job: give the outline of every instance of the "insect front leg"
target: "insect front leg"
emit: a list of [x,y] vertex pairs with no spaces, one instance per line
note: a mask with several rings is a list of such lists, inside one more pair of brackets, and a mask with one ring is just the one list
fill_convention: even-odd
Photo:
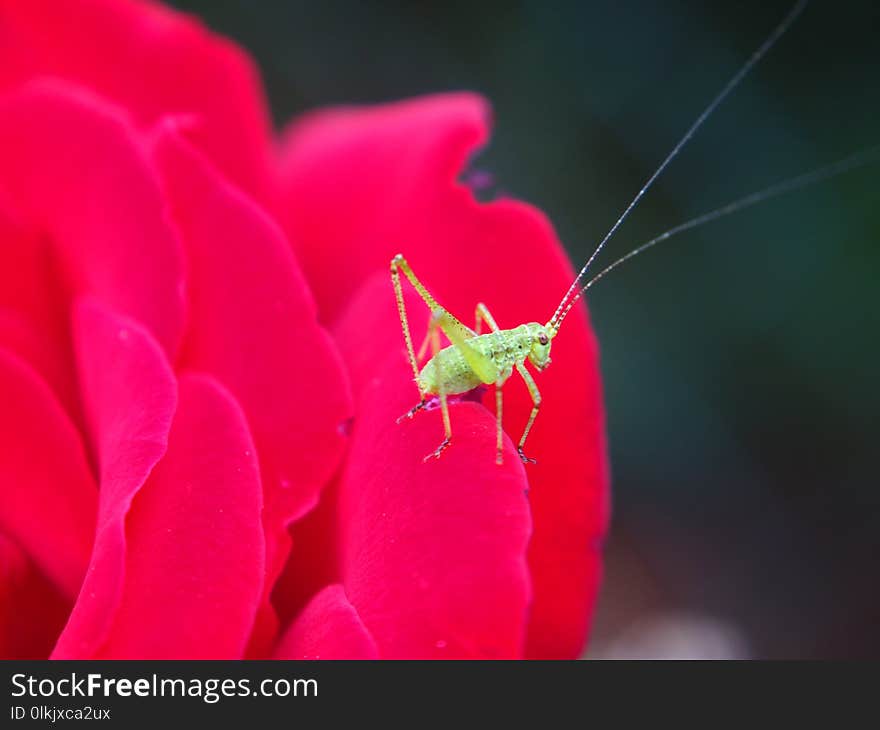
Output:
[[536,460],[525,456],[524,451],[524,447],[526,440],[541,406],[542,398],[534,379],[526,368],[523,363],[517,363],[516,368],[525,382],[533,401],[533,407],[527,423],[518,445],[518,452],[521,459],[524,463],[536,463]]

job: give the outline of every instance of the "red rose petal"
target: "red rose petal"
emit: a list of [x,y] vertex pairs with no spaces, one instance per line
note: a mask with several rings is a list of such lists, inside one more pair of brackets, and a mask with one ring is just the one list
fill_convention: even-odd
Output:
[[[509,439],[505,443],[505,465],[495,465],[495,419],[476,403],[457,403],[450,407],[454,441],[442,458],[423,463],[423,457],[437,447],[443,435],[439,409],[398,425],[394,421],[419,399],[402,348],[402,339],[390,284],[384,277],[372,281],[353,302],[335,331],[352,373],[358,413],[353,429],[349,457],[339,485],[338,508],[342,583],[350,600],[376,642],[383,658],[517,657],[522,654],[530,592],[525,553],[531,527],[524,470]],[[412,297],[410,303],[414,327],[427,326],[427,312],[418,310]]]
[[91,88],[121,104],[143,125],[149,125],[165,114],[181,114],[193,118],[192,138],[232,180],[261,198],[265,194],[269,124],[266,105],[257,72],[251,60],[233,42],[209,32],[196,17],[184,15],[157,4],[122,0],[31,0],[0,5],[0,86],[8,86],[39,75],[57,76]]
[[181,355],[181,367],[211,373],[235,394],[248,418],[259,454],[264,491],[269,587],[281,570],[289,550],[288,525],[315,505],[319,490],[337,467],[346,440],[338,426],[352,414],[351,396],[342,362],[329,335],[317,323],[314,302],[282,231],[254,202],[220,178],[208,163],[166,124],[157,137],[156,155],[172,201],[172,212],[187,251],[190,300],[190,324]]
[[378,650],[374,641],[346,596],[343,586],[335,584],[325,588],[312,599],[287,631],[275,651],[273,658],[291,660],[320,659],[330,660],[341,659],[379,659]]
[[338,475],[322,490],[318,505],[310,512],[291,526],[289,531],[295,548],[291,552],[281,574],[272,588],[271,602],[282,625],[287,625],[322,588],[339,579],[338,562],[339,547],[336,542]]
[[80,435],[44,381],[26,363],[7,351],[0,349],[0,482],[3,486],[0,502],[0,529],[22,547],[42,572],[51,579],[62,595],[71,600],[77,596],[86,568],[94,534],[97,491],[89,469]]
[[50,242],[46,237],[22,230],[0,206],[0,345],[14,352],[27,361],[48,384],[76,423],[79,423],[78,399],[68,333],[64,285],[59,279]]
[[[530,498],[535,528],[528,555],[535,593],[526,654],[531,658],[575,658],[583,651],[598,593],[602,568],[602,543],[608,527],[610,509],[609,480],[604,409],[598,361],[598,347],[587,320],[585,307],[579,306],[569,314],[558,337],[553,341],[552,366],[536,378],[545,402],[530,436],[527,451],[540,461],[529,470]],[[566,261],[547,271],[560,285],[572,274]],[[513,424],[523,424],[529,402],[521,396]]]
[[[530,321],[546,322],[573,278],[572,267],[544,215],[528,205],[507,198],[481,205],[466,186],[455,182],[464,162],[487,137],[486,105],[477,96],[456,93],[362,110],[342,110],[315,114],[290,129],[282,169],[283,190],[279,209],[314,289],[323,314],[332,320],[350,299],[349,294],[376,272],[387,272],[389,258],[401,251],[438,300],[469,325],[477,302],[484,300],[503,329]],[[608,478],[597,346],[582,306],[575,308],[553,346],[553,366],[535,377],[544,402],[525,451],[540,462],[527,468],[535,532],[528,551],[534,590],[528,645],[529,656],[577,656],[582,649],[600,572],[599,546],[608,520]],[[505,391],[505,430],[517,440],[532,408],[527,391],[515,374]],[[376,360],[363,366],[378,374],[382,362]],[[413,326],[413,338],[420,340],[424,331]],[[404,369],[400,374],[408,384],[412,376]],[[399,325],[390,325],[399,339]],[[394,301],[389,287],[385,298]]]
[[52,240],[65,278],[70,280],[74,293],[89,293],[99,297],[115,309],[144,323],[172,358],[179,343],[183,320],[182,264],[179,243],[166,218],[164,198],[155,173],[136,134],[114,107],[61,83],[34,84],[0,99],[0,199],[23,220],[29,230],[41,230]]
[[59,332],[56,338],[49,330],[36,328],[26,315],[0,306],[0,346],[13,353],[29,364],[48,386],[75,425],[81,427],[82,423],[68,334],[67,332]]
[[37,569],[34,564],[15,543],[0,533],[0,595],[3,599],[0,603],[0,659],[43,659],[47,658],[66,619],[70,601],[63,598],[55,587]]
[[85,658],[93,655],[105,637],[120,601],[125,575],[126,546],[125,521],[135,495],[166,451],[169,431],[177,402],[176,381],[168,363],[157,343],[143,327],[94,300],[84,299],[75,304],[73,314],[74,334],[86,416],[92,430],[99,464],[100,488],[97,530],[89,568],[81,592],[54,652],[54,658]]
[[104,658],[239,658],[244,650],[264,587],[264,538],[260,520],[262,493],[255,451],[242,410],[224,388],[207,375],[183,375],[180,380],[180,402],[171,431],[167,453],[134,500],[126,524],[127,548],[125,586],[115,622],[99,655]]
[[[411,225],[436,205],[439,194],[447,198],[452,182],[473,149],[484,143],[488,133],[485,118],[488,112],[485,102],[477,96],[463,93],[436,96],[371,108],[340,108],[311,113],[293,123],[286,132],[282,154],[278,203],[279,218],[289,233],[325,321],[334,321],[356,290],[380,263],[384,268],[398,249],[408,252],[423,243],[413,240],[431,226],[427,220]],[[442,243],[434,258],[444,259],[450,250]]]

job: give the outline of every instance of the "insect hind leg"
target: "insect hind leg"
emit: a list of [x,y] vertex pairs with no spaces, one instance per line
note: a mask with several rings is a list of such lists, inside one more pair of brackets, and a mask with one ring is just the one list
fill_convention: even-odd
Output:
[[[440,402],[442,418],[444,429],[444,439],[435,451],[425,456],[422,462],[426,462],[432,458],[438,458],[451,443],[452,433],[446,391],[440,358],[435,359],[438,385],[438,395]],[[444,314],[443,310],[437,310],[432,317],[429,327],[429,335],[434,358],[440,352],[440,341],[438,327],[440,320]]]
[[495,385],[496,401],[496,465],[503,465],[503,422],[502,418],[503,406],[503,382],[498,381]]
[[[422,360],[429,341],[433,327],[429,326],[425,339],[417,355],[414,350],[400,276],[400,270],[405,275],[427,306],[435,310],[440,306],[416,277],[410,266],[402,255],[398,254],[390,261],[390,270],[401,326],[406,348],[408,361],[412,369],[414,380],[418,385],[419,370],[418,363]],[[430,401],[428,395],[419,387],[421,399],[419,403],[397,419],[398,424],[407,418],[411,419],[420,411],[425,409]]]
[[412,369],[415,378],[417,379],[419,373],[413,346],[400,277],[398,269],[403,268],[405,274],[411,273],[408,266],[402,256],[398,255],[391,260],[390,267],[391,277],[397,303],[399,316],[406,346],[408,359]]
[[428,397],[424,397],[418,404],[414,406],[405,413],[396,419],[396,423],[399,424],[406,419],[411,419],[420,411],[425,409],[428,405],[430,401]]

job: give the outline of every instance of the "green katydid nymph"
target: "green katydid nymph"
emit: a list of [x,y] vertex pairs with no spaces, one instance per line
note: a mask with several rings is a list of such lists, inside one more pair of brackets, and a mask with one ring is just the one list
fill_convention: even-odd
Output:
[[[581,284],[597,256],[655,181],[715,110],[788,29],[806,6],[806,0],[800,0],[704,110],[636,195],[595,249],[545,325],[535,321],[507,329],[500,329],[485,303],[476,304],[474,329],[467,327],[436,300],[417,277],[403,255],[398,254],[390,261],[391,273],[408,358],[420,396],[420,402],[397,420],[411,418],[434,401],[439,401],[444,431],[443,442],[423,460],[439,457],[451,444],[452,432],[447,397],[465,393],[486,385],[494,385],[496,396],[496,463],[502,464],[503,431],[502,424],[503,386],[515,370],[525,382],[532,399],[533,407],[518,443],[518,453],[524,463],[535,463],[524,452],[526,442],[542,403],[540,391],[526,364],[530,363],[539,372],[550,365],[551,345],[568,313],[587,290],[615,268],[659,243],[679,234],[785,193],[822,181],[880,158],[880,147],[871,148],[738,199],[674,227],[627,253]],[[431,312],[427,334],[418,352],[414,349],[405,306],[400,276],[401,271],[415,289]],[[441,346],[440,331],[448,338],[449,346]],[[421,366],[429,346],[432,357]],[[490,331],[481,333],[484,322]]]

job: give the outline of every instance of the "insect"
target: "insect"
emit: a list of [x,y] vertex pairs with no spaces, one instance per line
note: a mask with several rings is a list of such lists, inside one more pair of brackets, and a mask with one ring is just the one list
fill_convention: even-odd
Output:
[[[534,321],[509,329],[500,329],[485,303],[477,303],[475,311],[475,327],[470,329],[440,304],[420,281],[402,254],[396,255],[389,264],[408,358],[421,400],[397,421],[412,417],[438,399],[441,409],[444,437],[439,446],[423,460],[438,458],[451,444],[452,432],[447,398],[451,396],[466,393],[482,386],[494,385],[496,397],[496,463],[502,464],[503,428],[503,387],[514,371],[523,379],[531,396],[533,406],[517,446],[519,456],[524,463],[536,463],[524,453],[526,442],[542,404],[542,398],[534,378],[526,366],[529,362],[539,373],[550,365],[551,345],[568,313],[588,289],[620,265],[669,238],[774,197],[824,180],[868,163],[877,157],[880,148],[872,148],[738,199],[672,228],[629,252],[581,284],[598,255],[651,186],[715,110],[788,29],[805,8],[808,0],[800,0],[704,110],[639,191],[592,253],[546,324]],[[414,349],[402,290],[401,271],[432,313],[427,332],[418,352]],[[441,348],[440,332],[448,338],[450,345]],[[432,357],[419,368],[430,346]],[[482,333],[483,324],[488,326],[489,332]]]

